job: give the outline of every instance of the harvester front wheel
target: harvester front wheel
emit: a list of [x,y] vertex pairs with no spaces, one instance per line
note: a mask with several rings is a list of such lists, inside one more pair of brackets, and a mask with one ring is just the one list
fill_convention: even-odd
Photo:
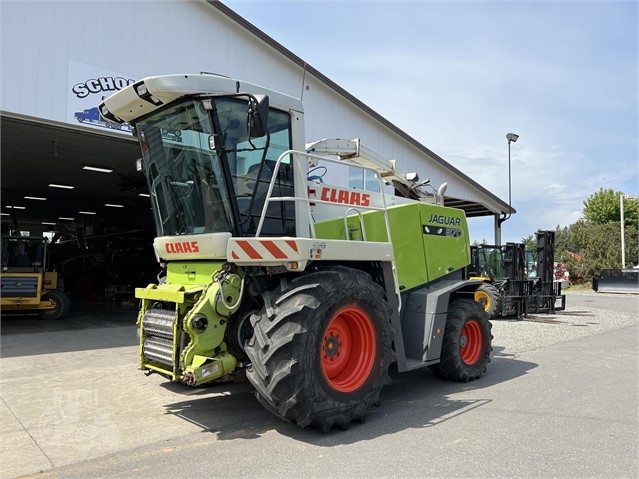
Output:
[[457,299],[450,304],[444,333],[440,362],[429,367],[435,374],[443,378],[465,382],[477,379],[485,372],[490,359],[492,337],[491,330],[492,326],[487,314],[479,303],[469,299]]
[[54,307],[53,309],[40,310],[39,314],[41,318],[55,320],[60,319],[68,314],[70,307],[70,302],[67,296],[61,290],[53,290],[48,292],[43,296],[43,300],[49,300],[53,303]]
[[498,288],[489,283],[484,283],[475,291],[475,301],[482,305],[484,309],[488,314],[491,319],[497,315],[501,314],[502,302],[502,296]]
[[326,432],[334,426],[346,429],[353,420],[365,420],[366,412],[378,402],[382,388],[390,382],[388,370],[392,357],[391,349],[392,333],[390,324],[391,308],[384,299],[384,290],[365,272],[344,267],[334,267],[297,277],[286,286],[265,295],[265,307],[250,319],[255,332],[245,349],[251,361],[247,376],[256,389],[257,398],[265,408],[280,417],[301,427],[312,425]]

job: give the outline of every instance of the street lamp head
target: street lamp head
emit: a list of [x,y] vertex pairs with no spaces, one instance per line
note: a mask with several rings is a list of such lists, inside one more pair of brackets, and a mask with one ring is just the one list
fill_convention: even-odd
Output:
[[514,133],[508,133],[506,136],[507,139],[509,143],[512,142],[516,142],[518,139],[519,137],[520,136]]

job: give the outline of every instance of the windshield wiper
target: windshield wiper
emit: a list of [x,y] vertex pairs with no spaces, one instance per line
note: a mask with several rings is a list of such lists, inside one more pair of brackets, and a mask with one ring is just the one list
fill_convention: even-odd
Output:
[[220,164],[229,201],[233,220],[233,232],[237,233],[241,219],[237,203],[234,199],[235,195],[231,172],[229,167],[227,154],[224,148],[226,134],[222,132],[215,102],[211,101],[213,107],[210,112],[213,129],[214,147],[218,157]]
[[175,234],[187,234],[188,230],[187,229],[188,226],[185,218],[185,214],[183,208],[178,199],[176,192],[176,186],[182,184],[179,182],[174,182],[171,178],[167,176],[166,181],[171,197],[172,205],[175,211],[174,213],[177,220],[178,226],[176,230]]

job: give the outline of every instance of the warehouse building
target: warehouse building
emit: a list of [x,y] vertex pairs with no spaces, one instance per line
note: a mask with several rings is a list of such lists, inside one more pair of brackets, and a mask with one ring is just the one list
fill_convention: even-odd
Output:
[[[125,86],[147,76],[206,71],[240,79],[294,96],[303,96],[308,141],[329,137],[360,138],[362,144],[388,159],[396,159],[404,172],[420,172],[436,186],[447,181],[445,205],[464,208],[468,217],[493,216],[497,238],[501,218],[508,210],[508,205],[387,120],[219,1],[177,1],[167,2],[125,2],[2,2],[2,89],[0,98],[2,171],[2,221],[6,230],[19,229],[33,235],[46,234],[61,240],[52,251],[52,260],[67,279],[67,290],[83,299],[101,298],[153,280],[156,268],[150,246],[154,233],[148,192],[143,175],[135,169],[140,148],[128,129],[103,121],[97,112],[99,101]],[[159,35],[157,25],[173,25],[175,34]]]

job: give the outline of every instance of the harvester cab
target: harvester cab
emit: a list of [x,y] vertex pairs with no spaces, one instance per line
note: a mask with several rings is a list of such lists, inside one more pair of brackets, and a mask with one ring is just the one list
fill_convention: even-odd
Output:
[[[140,167],[146,175],[157,232],[154,247],[158,261],[166,267],[160,282],[135,291],[142,304],[138,317],[141,369],[193,386],[234,379],[246,372],[260,402],[271,412],[302,427],[310,425],[326,430],[335,425],[346,428],[353,419],[363,420],[369,408],[378,403],[382,388],[390,382],[388,367],[395,360],[400,372],[427,366],[443,377],[467,382],[484,374],[491,350],[490,324],[484,311],[473,299],[478,282],[466,279],[465,268],[470,262],[468,231],[464,211],[442,206],[445,185],[428,194],[415,175],[403,175],[394,164],[363,146],[359,140],[327,139],[305,144],[302,101],[261,87],[214,74],[147,77],[111,96],[98,107],[107,120],[118,123],[130,122],[142,148]],[[356,178],[373,178],[374,188],[328,183],[332,170],[346,167]]]

